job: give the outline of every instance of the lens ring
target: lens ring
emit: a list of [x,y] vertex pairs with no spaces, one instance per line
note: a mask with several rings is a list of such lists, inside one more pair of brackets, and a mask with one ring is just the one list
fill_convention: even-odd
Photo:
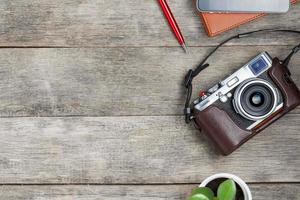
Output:
[[[244,111],[253,116],[257,117],[265,115],[270,112],[271,109],[274,104],[274,100],[273,95],[271,90],[263,84],[259,83],[254,83],[256,84],[251,84],[246,87],[245,88],[242,92],[241,97],[241,104],[243,108]],[[255,96],[257,101],[258,99],[258,103],[256,104],[252,101]]]
[[[256,78],[245,81],[239,86],[236,90],[234,94],[234,99],[233,104],[236,111],[244,117],[250,120],[254,120],[254,121],[266,118],[268,116],[273,113],[276,108],[278,101],[278,94],[276,89],[268,82],[262,79]],[[255,105],[252,100],[254,96],[256,97],[259,102]]]

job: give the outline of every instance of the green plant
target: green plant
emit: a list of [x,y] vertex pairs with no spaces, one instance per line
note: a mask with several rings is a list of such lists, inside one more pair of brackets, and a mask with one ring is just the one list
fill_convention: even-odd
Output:
[[205,187],[197,188],[193,190],[188,200],[235,200],[236,194],[236,186],[235,182],[231,179],[228,179],[220,184],[217,190],[217,196],[215,196],[215,195],[211,188]]

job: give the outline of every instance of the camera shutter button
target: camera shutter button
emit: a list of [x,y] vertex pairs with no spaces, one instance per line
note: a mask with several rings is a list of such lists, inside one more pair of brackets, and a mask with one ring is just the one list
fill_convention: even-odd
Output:
[[202,101],[208,97],[207,93],[203,91],[202,90],[199,94],[199,96],[201,100]]

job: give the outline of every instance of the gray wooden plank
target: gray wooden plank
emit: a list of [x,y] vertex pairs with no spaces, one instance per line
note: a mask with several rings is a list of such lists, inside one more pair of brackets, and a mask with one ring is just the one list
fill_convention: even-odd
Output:
[[275,185],[269,184],[250,184],[250,188],[252,192],[253,198],[253,199],[258,200],[266,200],[271,199],[269,200],[282,199],[300,200],[300,184],[273,184]]
[[[165,200],[169,199],[180,200],[186,200],[191,190],[198,185],[142,185],[144,186],[136,185],[119,186],[99,185],[76,185],[66,186],[68,185],[60,186],[32,186],[0,186],[1,192],[0,199],[7,200],[23,200],[27,199],[34,200],[70,200],[68,199],[77,200],[114,200],[118,199],[131,200]],[[268,200],[281,199],[300,200],[300,184],[249,184],[254,200]]]
[[102,117],[32,118],[1,118],[0,123],[0,144],[1,148],[0,159],[0,184],[17,184],[34,183],[43,184],[48,183],[55,184],[60,183],[64,184],[75,183],[115,184],[174,183],[195,183],[214,173],[223,172],[233,173],[244,178],[247,182],[300,182],[300,176],[300,150],[299,146],[300,138],[299,132],[300,122],[299,114],[289,114],[250,141],[237,151],[228,157],[224,157],[218,154],[215,149],[210,146],[205,137],[190,125],[185,125],[183,117],[168,116]]
[[[199,61],[211,48],[204,47],[200,48],[191,48],[188,55],[183,54],[181,49],[171,48],[101,48],[67,49],[0,49],[0,91],[0,113],[1,117],[12,116],[109,116],[132,115],[181,115],[184,102],[184,90],[182,86],[182,80],[188,69],[197,65]],[[205,70],[195,81],[195,98],[199,90],[205,89],[221,80],[225,75],[233,72],[261,51],[266,50],[273,55],[286,56],[292,47],[256,47],[224,47],[210,61],[211,67]],[[297,84],[300,85],[300,57],[296,55],[291,64],[291,71]],[[299,113],[299,108],[295,112]]]
[[[0,46],[63,46],[67,47],[86,46],[178,46],[178,44],[169,28],[156,0],[143,0],[139,1],[131,0],[124,1],[112,0],[88,0],[84,1],[80,0],[54,0],[50,1],[46,0],[32,0],[28,1],[18,0],[2,0],[0,7]],[[186,38],[188,45],[195,46],[203,46],[215,44],[229,34],[257,29],[278,27],[285,28],[300,28],[299,20],[300,16],[300,5],[295,6],[288,14],[274,14],[252,23],[248,24],[230,32],[216,39],[208,39],[196,10],[194,1],[189,0],[171,1],[170,5]],[[300,39],[284,36],[282,34],[258,37],[236,43],[240,44],[292,44]]]

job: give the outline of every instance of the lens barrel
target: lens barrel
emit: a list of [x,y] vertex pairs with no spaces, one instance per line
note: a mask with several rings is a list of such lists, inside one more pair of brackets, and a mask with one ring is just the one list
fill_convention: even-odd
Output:
[[274,112],[278,103],[278,93],[276,89],[268,82],[262,79],[254,78],[256,79],[251,79],[241,84],[236,90],[234,96],[234,100],[233,102],[235,110],[244,117],[250,120],[255,120],[253,121],[259,120],[265,118]]

